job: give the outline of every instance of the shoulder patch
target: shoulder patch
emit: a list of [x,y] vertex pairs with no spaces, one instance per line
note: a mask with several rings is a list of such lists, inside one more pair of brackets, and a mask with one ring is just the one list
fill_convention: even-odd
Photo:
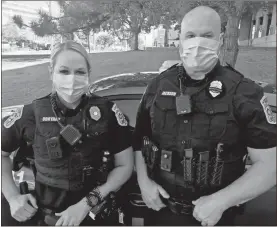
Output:
[[23,109],[24,105],[19,105],[21,106],[18,106],[12,109],[14,110],[11,111],[12,113],[3,124],[5,128],[9,128],[14,124],[16,120],[20,119],[22,117]]
[[124,115],[117,106],[115,103],[112,108],[112,110],[115,114],[117,121],[120,126],[127,126],[128,124],[128,123]]
[[263,107],[264,112],[268,123],[271,124],[276,124],[276,117],[273,113],[268,103],[267,97],[265,96],[263,96],[261,100],[260,101],[260,102]]

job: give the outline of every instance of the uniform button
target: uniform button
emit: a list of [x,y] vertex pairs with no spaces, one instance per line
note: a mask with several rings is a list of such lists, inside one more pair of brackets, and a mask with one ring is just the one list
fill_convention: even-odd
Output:
[[98,135],[98,132],[95,132],[95,135]]
[[102,160],[104,161],[102,162],[107,162],[107,158],[105,157],[104,156]]
[[83,141],[79,140],[79,144],[82,144],[82,142]]
[[164,165],[164,168],[167,169],[168,169],[168,165]]
[[188,123],[188,120],[184,120],[184,123]]
[[88,134],[85,136],[90,137],[90,135]]
[[183,144],[187,143],[183,140],[182,143]]
[[166,154],[164,154],[164,158],[167,159],[168,157],[168,155]]

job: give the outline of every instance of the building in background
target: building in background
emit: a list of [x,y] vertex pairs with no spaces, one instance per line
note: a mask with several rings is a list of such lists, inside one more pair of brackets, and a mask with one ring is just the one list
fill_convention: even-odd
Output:
[[168,31],[168,43],[170,47],[173,46],[178,47],[179,45],[179,31],[174,29],[174,26],[171,26],[173,27],[169,30]]
[[247,14],[243,15],[240,25],[239,45],[244,46],[267,47],[276,47],[276,3],[268,9],[262,8],[252,15]]
[[[60,8],[57,2],[55,1],[3,1],[2,4],[2,26],[7,25],[14,22],[12,22],[12,17],[15,15],[20,15],[22,18],[24,23],[29,24],[30,22],[39,18],[38,11],[42,10],[49,13],[50,15],[59,17],[60,13]],[[51,44],[52,40],[52,37],[48,36],[49,37],[39,37],[35,35],[33,31],[29,28],[28,28],[23,29],[23,30],[25,38],[34,42],[46,44],[47,43]]]

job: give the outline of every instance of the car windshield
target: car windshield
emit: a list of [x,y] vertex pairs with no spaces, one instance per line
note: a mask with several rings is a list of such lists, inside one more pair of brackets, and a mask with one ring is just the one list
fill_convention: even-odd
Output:
[[142,73],[137,73],[127,74],[129,73],[124,74],[116,75],[112,77],[103,79],[99,81],[94,82],[90,87],[90,92],[94,92],[111,88],[115,88],[142,87],[146,87],[151,80],[157,76],[158,76],[158,72],[144,72]]

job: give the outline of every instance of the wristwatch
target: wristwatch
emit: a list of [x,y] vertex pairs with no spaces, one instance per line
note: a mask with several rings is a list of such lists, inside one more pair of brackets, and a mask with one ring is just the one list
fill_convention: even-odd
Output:
[[91,208],[99,204],[102,200],[102,196],[98,188],[93,189],[90,193],[89,191],[89,193],[86,197],[87,199],[87,203]]

